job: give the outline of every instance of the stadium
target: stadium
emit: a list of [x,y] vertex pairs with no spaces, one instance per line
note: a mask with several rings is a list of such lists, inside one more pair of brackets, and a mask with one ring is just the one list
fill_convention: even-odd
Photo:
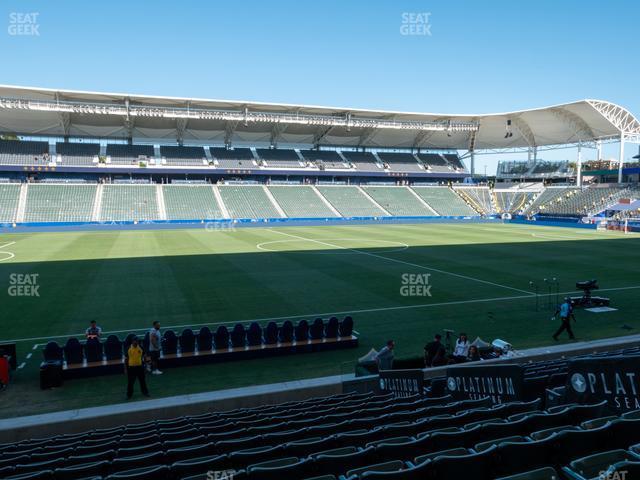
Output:
[[[640,479],[640,323],[637,319],[640,253],[640,123],[612,86],[616,101],[589,98],[548,103],[529,92],[530,106],[479,113],[421,113],[422,108],[369,108],[269,101],[227,100],[136,93],[138,78],[124,75],[125,94],[106,89],[0,85],[0,478],[64,480],[284,479],[297,480],[460,479]],[[429,15],[403,13],[400,34],[430,35]],[[10,13],[9,34],[39,31],[32,18]],[[270,98],[265,86],[246,93]]]

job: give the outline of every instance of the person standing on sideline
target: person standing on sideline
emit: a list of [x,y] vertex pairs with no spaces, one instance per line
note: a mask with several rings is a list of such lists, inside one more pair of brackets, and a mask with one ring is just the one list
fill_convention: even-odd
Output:
[[136,379],[138,380],[142,394],[146,397],[150,397],[145,378],[145,373],[143,365],[143,358],[144,352],[142,348],[139,344],[138,338],[134,337],[130,346],[125,355],[125,372],[127,376],[127,399],[131,399],[133,393],[133,389]]
[[553,339],[557,341],[560,334],[565,330],[566,330],[569,335],[569,338],[573,340],[575,337],[571,327],[571,318],[573,318],[574,322],[576,321],[575,316],[573,313],[573,308],[570,297],[566,297],[564,301],[560,306],[554,315],[553,319],[555,320],[556,316],[560,314],[561,325],[554,335],[553,334]]
[[159,375],[163,373],[159,370],[158,365],[160,356],[161,346],[161,338],[160,325],[159,321],[154,321],[151,329],[149,333],[149,352],[151,360],[151,373],[155,375]]
[[424,348],[424,352],[425,366],[427,367],[438,366],[446,364],[446,353],[445,348],[442,343],[440,334],[436,334],[433,341],[426,344]]
[[395,344],[393,340],[388,340],[386,344],[377,354],[375,358],[379,371],[382,370],[388,370],[392,369],[394,357],[393,349],[394,351]]

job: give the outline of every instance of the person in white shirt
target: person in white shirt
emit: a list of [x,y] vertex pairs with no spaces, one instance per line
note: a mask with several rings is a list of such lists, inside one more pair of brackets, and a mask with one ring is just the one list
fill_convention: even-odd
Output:
[[152,370],[151,373],[155,375],[163,374],[158,367],[159,357],[160,359],[161,344],[161,340],[160,323],[157,321],[153,321],[153,328],[149,332],[149,352],[151,359]]
[[454,351],[452,355],[452,358],[455,363],[461,363],[466,361],[468,355],[470,343],[469,344],[467,336],[465,333],[461,333],[455,345]]

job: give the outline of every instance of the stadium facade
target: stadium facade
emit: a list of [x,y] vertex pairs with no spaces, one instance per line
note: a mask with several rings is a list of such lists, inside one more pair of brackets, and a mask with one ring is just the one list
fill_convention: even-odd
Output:
[[[281,104],[146,96],[0,86],[0,191],[5,203],[0,212],[0,223],[183,221],[303,218],[464,217],[484,215],[553,213],[581,215],[596,215],[620,199],[635,198],[636,187],[623,182],[637,183],[636,165],[617,164],[617,186],[603,185],[588,194],[583,189],[582,148],[599,148],[606,142],[620,142],[620,159],[624,158],[625,143],[640,143],[640,122],[623,107],[601,100],[585,100],[543,108],[485,115],[464,114],[456,115],[382,111]],[[491,152],[529,152],[529,162],[502,162],[497,176],[507,182],[519,180],[518,186],[502,185],[497,189],[465,184],[475,177],[475,154]],[[537,161],[538,151],[578,146],[577,163]],[[542,184],[556,182],[566,185],[574,180],[578,189],[553,190]]]

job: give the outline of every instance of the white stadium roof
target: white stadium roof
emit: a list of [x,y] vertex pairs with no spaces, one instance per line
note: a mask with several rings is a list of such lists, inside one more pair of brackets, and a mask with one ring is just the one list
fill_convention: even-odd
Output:
[[443,114],[370,110],[314,106],[89,92],[0,85],[0,132],[32,136],[61,136],[101,138],[132,138],[136,141],[160,140],[169,143],[179,140],[185,143],[325,145],[349,147],[490,150],[520,149],[580,144],[588,145],[598,141],[619,141],[640,142],[640,122],[625,108],[609,102],[597,100],[584,100],[542,108],[494,114]]

